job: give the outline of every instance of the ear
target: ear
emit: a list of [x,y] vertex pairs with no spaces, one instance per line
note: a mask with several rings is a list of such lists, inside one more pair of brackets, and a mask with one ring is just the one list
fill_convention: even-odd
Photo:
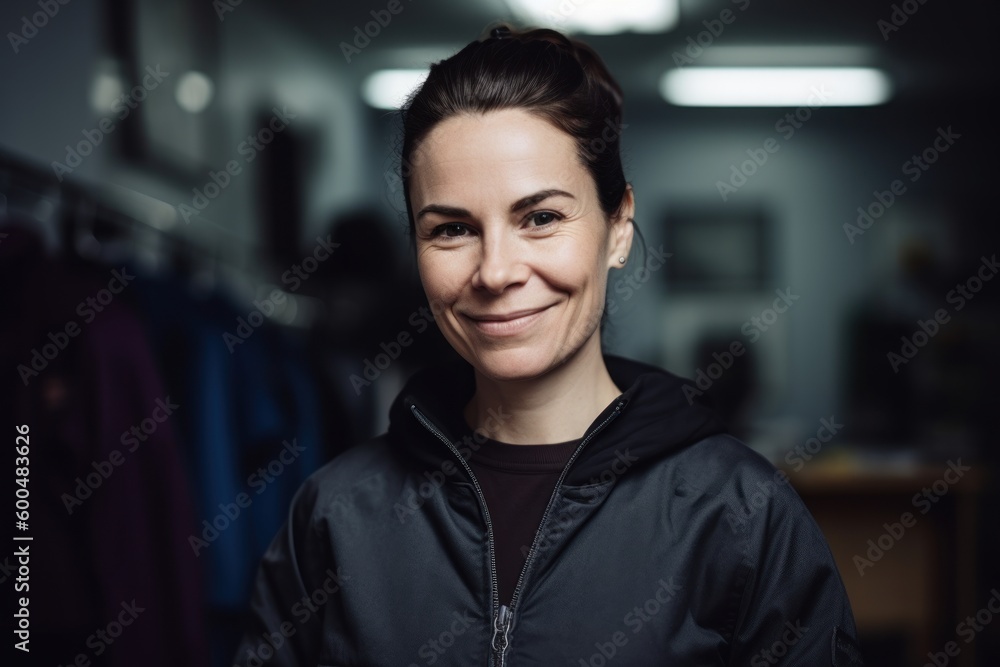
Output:
[[624,264],[620,260],[623,256],[627,262],[634,235],[634,229],[633,222],[635,205],[632,184],[627,184],[618,215],[611,220],[611,240],[607,260],[607,268],[623,268]]

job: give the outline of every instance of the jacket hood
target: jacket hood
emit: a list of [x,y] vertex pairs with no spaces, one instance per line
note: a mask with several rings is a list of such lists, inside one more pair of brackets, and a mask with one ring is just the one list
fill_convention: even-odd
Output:
[[[611,465],[625,457],[629,469],[642,467],[671,452],[715,434],[727,432],[725,423],[715,411],[703,402],[689,401],[682,389],[689,381],[654,366],[612,355],[604,355],[605,364],[613,380],[623,391],[588,427],[584,439],[597,431],[570,466],[563,483],[579,485],[596,482],[604,471],[620,469]],[[463,417],[463,409],[474,393],[475,381],[473,367],[463,360],[419,371],[408,381],[391,406],[389,434],[393,441],[412,449],[412,454],[432,468],[438,466],[445,460],[454,460],[454,453],[420,421],[417,411],[446,438],[460,450],[462,438],[471,432]]]

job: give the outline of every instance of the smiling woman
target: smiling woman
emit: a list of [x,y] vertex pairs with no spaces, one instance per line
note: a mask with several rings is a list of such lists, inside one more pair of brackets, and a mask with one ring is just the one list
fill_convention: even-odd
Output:
[[[389,432],[340,455],[308,479],[293,502],[288,521],[265,555],[257,579],[252,618],[236,657],[239,665],[604,665],[613,658],[630,667],[661,665],[860,665],[854,619],[827,543],[797,495],[785,484],[763,497],[757,489],[773,478],[776,469],[731,435],[711,409],[686,397],[683,380],[659,368],[602,353],[600,327],[610,271],[625,266],[633,242],[635,197],[622,169],[619,141],[622,124],[622,91],[592,49],[551,30],[515,31],[503,25],[435,66],[403,109],[403,184],[420,279],[442,334],[464,361],[416,374],[391,406]],[[313,614],[294,619],[289,612],[299,601],[311,601]],[[741,521],[726,521],[736,508],[754,507]],[[328,595],[324,583],[334,576],[344,584]]]
[[578,158],[574,139],[539,116],[517,108],[450,117],[433,128],[413,162],[414,172],[409,188],[415,210],[415,239],[419,270],[428,300],[439,304],[438,324],[447,341],[482,375],[479,404],[509,403],[499,394],[505,382],[530,380],[538,385],[574,387],[574,391],[552,391],[556,403],[546,406],[568,416],[562,425],[539,419],[536,432],[497,434],[514,442],[561,442],[581,436],[581,418],[594,417],[622,391],[614,385],[603,364],[597,327],[604,304],[608,269],[621,266],[619,258],[627,256],[632,238],[631,193],[628,189],[619,213],[610,221],[601,209],[593,179]]

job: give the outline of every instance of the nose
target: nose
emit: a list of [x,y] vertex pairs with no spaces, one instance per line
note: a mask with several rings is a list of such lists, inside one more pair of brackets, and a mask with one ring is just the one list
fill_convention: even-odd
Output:
[[481,246],[481,254],[478,265],[472,279],[473,286],[479,289],[484,289],[495,295],[501,295],[509,286],[525,283],[531,271],[525,260],[525,254],[513,232],[504,230],[490,234],[484,233]]

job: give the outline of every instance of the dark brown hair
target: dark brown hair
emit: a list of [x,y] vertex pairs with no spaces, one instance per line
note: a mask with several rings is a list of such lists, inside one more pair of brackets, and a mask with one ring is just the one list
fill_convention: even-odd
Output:
[[437,124],[457,114],[519,108],[545,119],[575,139],[581,161],[593,177],[601,207],[606,215],[613,218],[620,210],[627,185],[620,156],[620,137],[622,125],[622,91],[594,50],[583,43],[550,29],[532,29],[516,30],[505,24],[500,24],[450,57],[432,65],[425,81],[409,98],[401,109],[403,130],[401,158],[401,177],[411,238],[414,223],[409,191],[412,154]]

